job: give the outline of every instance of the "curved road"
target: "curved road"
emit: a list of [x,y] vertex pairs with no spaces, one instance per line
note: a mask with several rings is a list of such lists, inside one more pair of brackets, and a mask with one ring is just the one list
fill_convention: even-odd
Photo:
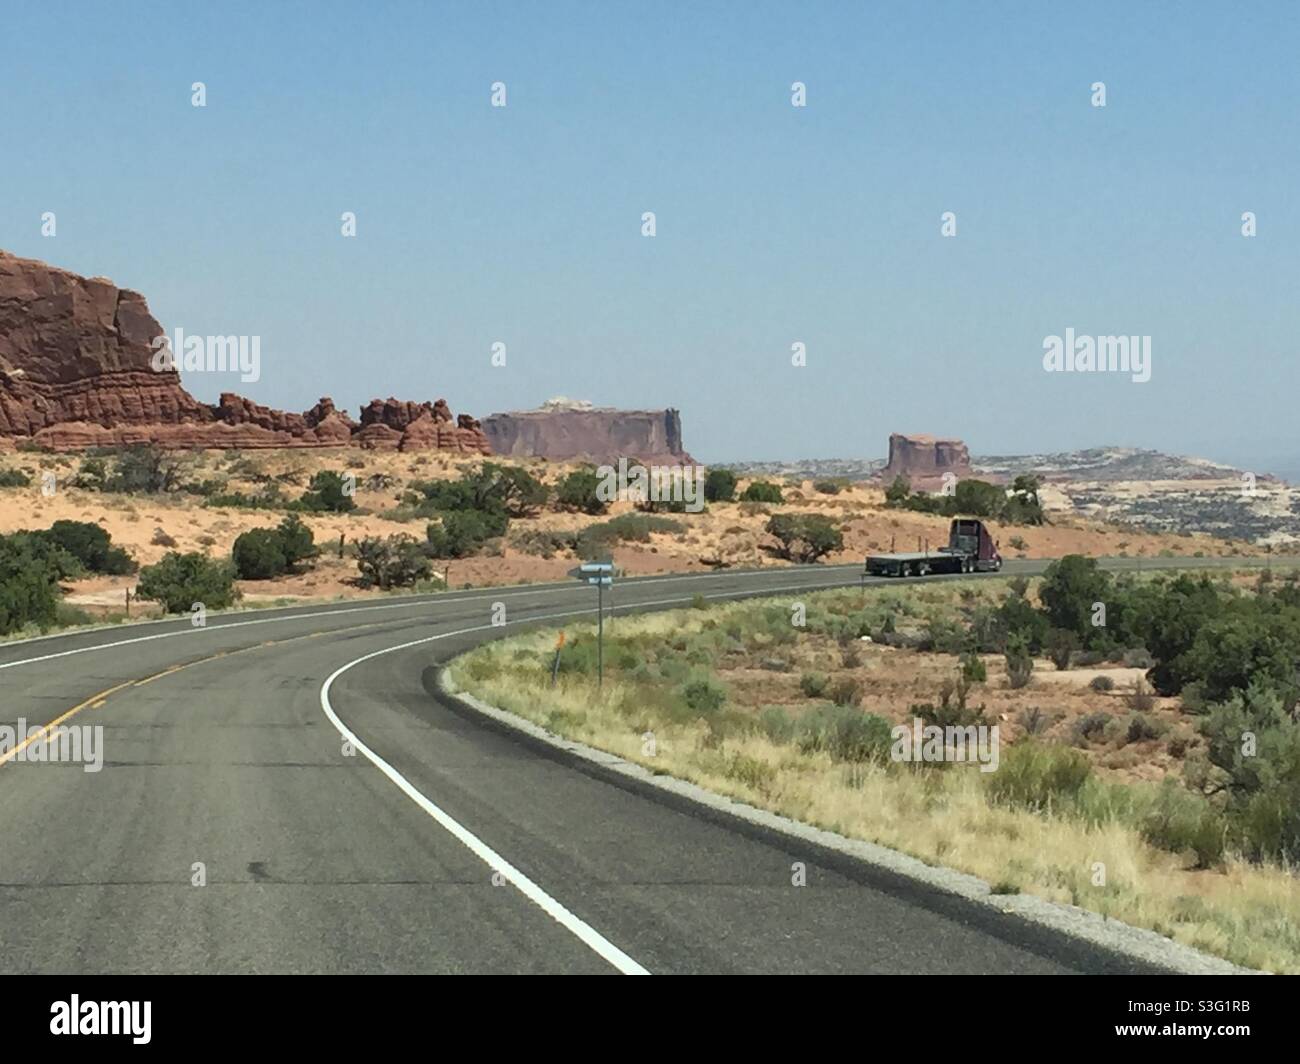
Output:
[[[491,627],[493,603],[504,602],[509,626],[593,613],[593,592],[574,582],[216,616],[197,629],[184,619],[0,645],[0,725],[103,725],[103,770],[0,753],[0,971],[12,973],[279,972],[1131,972],[1139,965],[1010,918],[996,919],[947,895],[619,785],[446,705],[433,695],[436,664],[504,630]],[[618,611],[684,606],[697,594],[717,599],[858,584],[859,567],[805,567],[621,581],[616,590]],[[1107,562],[1125,568],[1243,566],[1242,560],[1163,560]],[[791,887],[791,865],[806,862],[808,887]],[[1040,572],[1043,562],[1010,562],[1008,572]]]

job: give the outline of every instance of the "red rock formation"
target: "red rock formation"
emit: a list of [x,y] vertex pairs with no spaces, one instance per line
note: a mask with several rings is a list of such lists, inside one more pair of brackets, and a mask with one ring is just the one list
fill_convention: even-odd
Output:
[[0,252],[0,436],[28,437],[45,428],[69,422],[86,422],[108,427],[160,424],[201,423],[212,420],[209,410],[185,391],[175,370],[152,370],[153,339],[163,333],[140,294],[118,288],[103,278],[88,278]]
[[892,433],[889,442],[889,460],[881,474],[882,481],[888,486],[899,475],[906,477],[914,490],[932,490],[943,485],[944,473],[951,473],[960,479],[973,476],[968,448],[960,439],[940,438],[923,434],[915,435]]
[[633,411],[593,407],[588,403],[557,399],[544,404],[540,410],[492,414],[483,421],[482,429],[495,453],[516,456],[534,456],[557,460],[578,459],[604,463],[617,461],[619,457],[634,458],[648,464],[693,464],[694,460],[682,448],[680,416],[677,410]]
[[[373,400],[363,411],[360,425],[338,410],[327,396],[301,415],[265,407],[233,393],[223,393],[215,406],[199,402],[182,387],[178,371],[161,364],[155,369],[155,340],[165,335],[142,296],[102,278],[89,278],[0,251],[0,445],[26,439],[56,451],[150,443],[174,448],[250,448],[343,446],[434,448],[489,455],[492,449],[477,421],[462,414],[456,425],[445,399],[423,403]],[[412,434],[407,428],[422,420],[430,422]]]

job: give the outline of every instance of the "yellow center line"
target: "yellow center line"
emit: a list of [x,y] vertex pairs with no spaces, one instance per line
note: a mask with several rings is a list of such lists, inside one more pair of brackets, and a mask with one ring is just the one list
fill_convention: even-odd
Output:
[[95,694],[68,710],[35,733],[30,735],[12,749],[0,756],[0,766],[15,758],[32,743],[42,740],[64,721],[98,700],[100,704],[111,694],[131,684],[129,680],[106,689]]
[[0,755],[0,766],[10,762],[31,744],[43,740],[65,721],[87,707],[97,709],[103,706],[109,696],[127,687],[145,685],[163,677],[171,675],[192,667],[222,658],[321,635],[380,626],[386,622],[371,622],[364,624],[303,634],[282,639],[265,641],[255,645],[235,650],[224,650],[193,661],[173,666],[144,678],[124,681],[94,694],[69,709],[18,744],[12,749]]

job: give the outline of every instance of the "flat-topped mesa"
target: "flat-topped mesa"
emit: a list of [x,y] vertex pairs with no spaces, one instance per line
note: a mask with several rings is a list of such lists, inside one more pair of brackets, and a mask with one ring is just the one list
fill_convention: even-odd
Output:
[[302,414],[276,410],[226,391],[215,405],[200,402],[184,389],[177,370],[155,358],[163,328],[151,314],[143,296],[100,277],[89,278],[0,250],[0,447],[26,441],[53,450],[148,444],[171,448],[256,448],[384,445],[363,434],[373,422],[384,439],[403,449],[425,448],[491,454],[491,448],[477,421],[463,414],[455,420],[445,400],[419,403],[373,400],[362,412],[361,424],[339,411],[327,396]]
[[649,464],[670,465],[695,464],[683,447],[680,414],[676,409],[652,410],[624,410],[594,407],[585,401],[554,399],[537,410],[491,414],[482,422],[482,429],[496,454],[524,457],[540,457],[552,460],[582,460],[603,463],[614,463],[622,456]]
[[889,485],[899,476],[906,477],[914,490],[932,490],[943,485],[944,474],[951,474],[960,479],[973,476],[968,448],[963,441],[953,438],[942,438],[924,434],[891,433],[889,444],[889,459],[881,474],[882,483]]

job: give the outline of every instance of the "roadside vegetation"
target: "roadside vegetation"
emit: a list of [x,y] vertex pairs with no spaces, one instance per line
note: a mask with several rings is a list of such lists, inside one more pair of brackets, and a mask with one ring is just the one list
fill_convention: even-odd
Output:
[[897,477],[885,491],[886,506],[953,517],[959,515],[993,519],[1015,525],[1043,525],[1046,519],[1038,494],[1042,484],[1036,476],[1022,475],[1016,477],[1010,489],[972,478],[955,481],[952,493],[912,492],[909,480],[903,476]]
[[0,537],[0,636],[40,632],[55,627],[86,622],[86,617],[61,602],[61,584],[88,574],[126,574],[135,571],[135,563],[125,551],[111,543],[111,537],[96,524],[61,520],[44,530],[19,532]]
[[[1293,872],[1300,853],[1300,629],[1300,581],[1252,574],[1111,576],[1083,558],[1065,558],[1039,580],[952,581],[920,588],[822,592],[791,601],[772,599],[619,619],[606,629],[604,688],[596,688],[593,625],[569,625],[553,689],[554,632],[534,632],[485,646],[454,662],[452,679],[466,690],[557,732],[757,805],[981,876],[992,883],[1089,908],[1255,968],[1300,973],[1300,887]],[[912,764],[893,761],[891,728],[916,718],[938,726],[999,725],[1002,747],[996,772],[968,764]],[[1104,625],[1092,623],[1098,601],[1106,606]],[[797,604],[807,613],[803,627],[793,623]]]
[[[247,609],[276,601],[330,600],[342,596],[561,579],[580,560],[607,559],[630,575],[787,563],[846,562],[901,541],[941,535],[947,520],[941,514],[886,506],[880,489],[840,478],[747,477],[725,467],[710,468],[703,479],[702,509],[681,499],[606,501],[595,466],[484,458],[435,452],[408,454],[352,448],[232,451],[165,451],[146,445],[70,454],[25,450],[0,456],[0,535],[58,534],[64,525],[98,529],[103,558],[84,557],[78,567],[41,555],[30,567],[14,562],[0,638],[71,624],[157,616],[175,596],[139,597],[134,583],[170,555],[197,555],[233,573],[232,599]],[[1087,532],[1089,553],[1239,553],[1242,547],[1203,540],[1196,544],[1134,537],[1097,527]],[[1067,553],[1074,525],[1065,519],[1009,539],[1030,554]],[[149,595],[161,590],[153,577],[144,582]]]

